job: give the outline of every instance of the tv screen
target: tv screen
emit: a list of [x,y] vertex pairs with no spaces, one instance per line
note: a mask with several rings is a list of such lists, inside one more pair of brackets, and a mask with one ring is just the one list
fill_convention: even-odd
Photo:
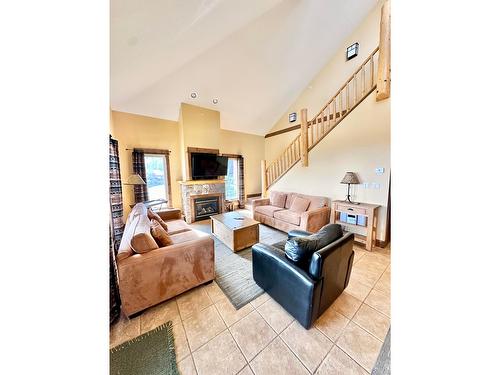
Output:
[[223,176],[227,175],[227,170],[228,158],[223,156],[219,156],[215,154],[203,153],[191,153],[191,164],[192,178],[193,180],[200,179],[214,179],[219,176]]

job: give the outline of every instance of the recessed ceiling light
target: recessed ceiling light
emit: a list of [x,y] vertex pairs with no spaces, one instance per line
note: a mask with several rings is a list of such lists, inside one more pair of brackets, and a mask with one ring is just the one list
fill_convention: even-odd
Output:
[[199,95],[195,92],[191,92],[190,96],[192,99],[196,99],[198,96]]
[[216,98],[215,98],[212,100],[213,104],[216,104],[220,101]]

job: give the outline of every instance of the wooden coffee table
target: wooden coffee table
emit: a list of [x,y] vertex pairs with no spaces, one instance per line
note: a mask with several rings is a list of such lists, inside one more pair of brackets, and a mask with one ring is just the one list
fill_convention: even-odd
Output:
[[235,252],[249,247],[260,241],[259,240],[259,222],[244,216],[237,212],[228,212],[222,214],[211,216],[211,230],[214,235]]

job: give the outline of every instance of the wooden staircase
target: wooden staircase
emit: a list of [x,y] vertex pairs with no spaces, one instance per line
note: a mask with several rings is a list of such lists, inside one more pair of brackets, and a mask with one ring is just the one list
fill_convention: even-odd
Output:
[[308,153],[345,118],[366,98],[377,88],[377,81],[375,75],[377,59],[379,48],[377,47],[352,75],[349,77],[345,83],[336,93],[311,120],[307,121],[307,109],[301,110],[301,133],[286,147],[284,151],[277,159],[266,165],[265,161],[262,162],[262,171],[263,193],[284,175],[297,163],[302,159],[304,167],[308,165]]

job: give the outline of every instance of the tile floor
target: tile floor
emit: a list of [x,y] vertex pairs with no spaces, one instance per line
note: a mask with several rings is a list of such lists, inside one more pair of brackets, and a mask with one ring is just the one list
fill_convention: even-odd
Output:
[[239,310],[235,310],[227,298],[215,282],[194,289],[150,309],[130,320],[123,317],[112,327],[110,335],[110,348],[148,331],[169,320],[173,322],[176,352],[180,372],[184,375],[229,374],[261,375],[266,374],[369,374],[375,362],[390,324],[390,248],[377,248],[371,253],[355,245],[355,258],[349,286],[344,292],[316,322],[310,330],[306,330],[265,293]]

